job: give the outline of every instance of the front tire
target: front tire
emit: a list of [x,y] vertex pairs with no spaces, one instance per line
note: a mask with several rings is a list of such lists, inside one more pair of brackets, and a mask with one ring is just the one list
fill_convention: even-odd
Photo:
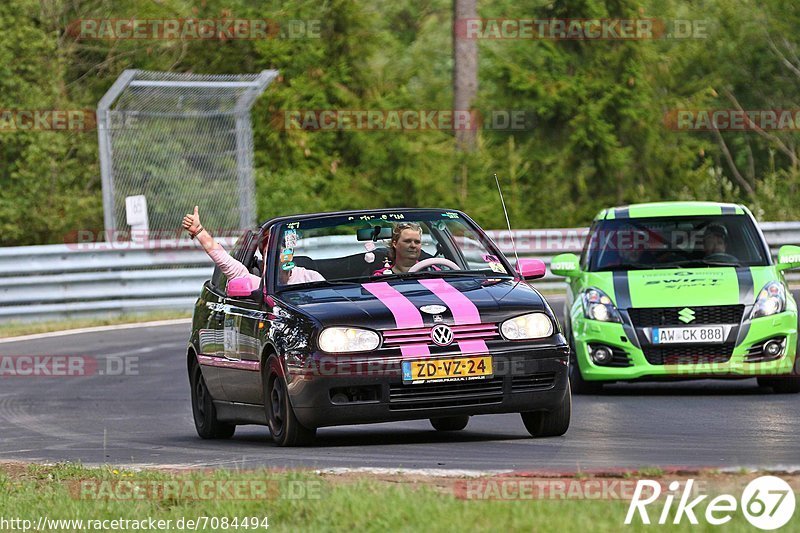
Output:
[[431,418],[430,422],[433,428],[438,431],[457,431],[462,430],[467,426],[470,417],[466,415],[462,416],[456,416],[436,418]]
[[199,363],[194,363],[192,367],[191,378],[191,392],[193,416],[197,433],[202,439],[226,439],[232,437],[235,432],[236,425],[221,422],[217,419],[216,410],[210,393],[205,383]]
[[800,393],[800,376],[790,375],[792,376],[780,376],[771,378],[761,377],[757,378],[758,385],[761,387],[771,387],[774,393],[779,394],[793,394]]
[[308,445],[313,442],[316,432],[316,428],[307,428],[298,421],[291,405],[287,385],[282,368],[276,357],[269,357],[265,378],[264,401],[268,423],[274,442],[280,447],[290,447]]
[[566,433],[570,424],[572,406],[571,395],[571,388],[569,384],[566,393],[561,403],[554,410],[546,411],[524,412],[521,415],[523,422],[530,435],[537,438],[543,437],[560,436]]

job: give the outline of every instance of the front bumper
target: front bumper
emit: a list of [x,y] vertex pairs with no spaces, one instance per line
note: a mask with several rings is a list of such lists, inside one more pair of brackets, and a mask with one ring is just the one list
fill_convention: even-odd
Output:
[[[684,358],[679,362],[663,364],[650,364],[643,351],[645,339],[639,338],[640,347],[635,346],[627,336],[622,324],[583,320],[574,331],[576,357],[583,379],[590,381],[609,381],[664,377],[695,379],[707,377],[714,378],[772,376],[792,373],[796,363],[797,329],[797,313],[792,310],[769,317],[764,317],[745,322],[746,335],[736,343],[729,359],[723,360],[699,358],[697,362],[689,362]],[[601,344],[611,347],[616,355],[624,353],[630,361],[630,366],[605,366],[594,363],[589,356],[589,345]],[[751,362],[748,354],[764,342],[775,338],[785,338],[785,346],[781,356],[772,360]],[[709,345],[696,345],[700,350]]]
[[[334,358],[313,354],[314,366],[305,362],[302,366],[286,365],[287,379],[291,403],[299,422],[308,427],[315,427],[432,418],[448,416],[522,412],[553,409],[559,405],[567,392],[569,349],[566,345],[498,352],[492,350],[494,376],[480,380],[403,385],[400,368],[401,356],[352,356]],[[454,357],[450,355],[431,357],[431,359]]]

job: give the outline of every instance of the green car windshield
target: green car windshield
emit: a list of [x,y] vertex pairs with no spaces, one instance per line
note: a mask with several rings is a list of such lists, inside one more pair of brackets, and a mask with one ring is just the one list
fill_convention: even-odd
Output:
[[592,227],[581,260],[584,269],[590,271],[628,270],[662,268],[737,266],[764,266],[770,264],[768,250],[759,232],[748,216],[737,215],[692,216],[615,219],[597,221]]

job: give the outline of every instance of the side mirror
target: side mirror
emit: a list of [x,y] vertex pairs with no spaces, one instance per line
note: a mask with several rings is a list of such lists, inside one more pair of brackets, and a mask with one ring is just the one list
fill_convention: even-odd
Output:
[[525,280],[542,278],[546,272],[546,267],[543,261],[538,259],[522,258],[518,260],[516,267],[516,272]]
[[258,290],[257,286],[254,290],[250,277],[242,277],[240,278],[235,278],[228,281],[226,292],[228,297],[251,297],[253,292]]
[[553,274],[561,276],[572,277],[577,277],[580,272],[579,264],[580,260],[576,254],[572,253],[563,253],[553,257],[550,264],[550,269]]
[[800,267],[800,246],[790,245],[784,245],[779,249],[778,256],[778,262],[777,266],[778,270],[786,270]]

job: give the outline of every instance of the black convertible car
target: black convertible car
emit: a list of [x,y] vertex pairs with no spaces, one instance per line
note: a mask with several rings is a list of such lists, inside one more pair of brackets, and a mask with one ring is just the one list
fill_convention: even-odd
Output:
[[[464,429],[471,415],[518,412],[532,437],[563,435],[568,430],[572,402],[568,380],[569,348],[552,310],[540,293],[524,281],[545,275],[542,261],[522,258],[514,268],[482,230],[462,211],[429,209],[385,209],[380,210],[309,214],[275,218],[244,234],[230,253],[255,275],[227,280],[218,267],[204,286],[196,303],[187,356],[194,418],[198,434],[204,438],[228,438],[239,424],[267,424],[278,446],[310,444],[318,427],[427,418],[438,431]],[[415,262],[409,269],[396,268],[411,255]],[[408,237],[408,246],[400,250],[398,236]]]

